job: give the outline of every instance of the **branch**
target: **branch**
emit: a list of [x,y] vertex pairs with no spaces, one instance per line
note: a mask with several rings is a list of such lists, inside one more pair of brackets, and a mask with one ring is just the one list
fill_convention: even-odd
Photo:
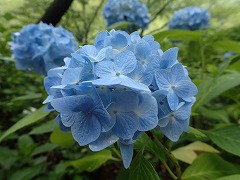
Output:
[[41,21],[48,24],[52,24],[54,26],[60,21],[62,17],[69,8],[73,1],[74,0],[54,0],[48,8],[45,13],[42,17],[37,23],[41,22]]

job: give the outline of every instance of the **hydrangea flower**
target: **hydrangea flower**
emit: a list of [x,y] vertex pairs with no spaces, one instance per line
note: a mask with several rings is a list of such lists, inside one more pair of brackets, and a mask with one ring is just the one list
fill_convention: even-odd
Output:
[[13,53],[13,57],[16,61],[16,67],[18,70],[33,71],[40,75],[47,75],[47,71],[52,68],[58,67],[64,65],[63,59],[68,56],[77,49],[77,43],[74,39],[73,34],[61,27],[56,28],[51,25],[49,25],[42,23],[36,24],[31,24],[26,26],[22,28],[20,32],[14,33],[12,35],[12,42],[10,42],[11,49]]
[[137,0],[120,0],[122,1],[116,0],[109,0],[107,4],[105,6],[103,10],[103,15],[104,17],[107,21],[107,26],[109,26],[117,22],[124,21],[132,22],[137,28],[147,28],[149,21],[150,23],[150,19],[148,16],[148,10],[146,6],[142,4]]
[[187,70],[177,59],[178,48],[171,48],[164,52],[160,49],[160,44],[155,41],[153,37],[149,35],[141,38],[138,32],[135,32],[130,35],[123,31],[118,31],[112,30],[111,31],[102,32],[98,34],[93,45],[86,45],[81,47],[68,58],[64,59],[65,65],[48,71],[48,76],[45,78],[44,83],[48,96],[44,103],[48,103],[47,109],[50,111],[56,110],[58,113],[56,120],[63,131],[71,131],[74,139],[82,146],[87,144],[92,151],[100,151],[118,141],[120,145],[120,150],[125,168],[129,168],[133,154],[133,144],[143,132],[157,128],[172,141],[177,141],[180,135],[188,129],[191,107],[195,100],[197,89],[188,76]]
[[176,29],[193,30],[198,30],[205,27],[209,26],[209,22],[210,14],[207,10],[197,7],[189,6],[191,7],[187,7],[174,12],[174,14],[172,18],[169,22],[169,29]]

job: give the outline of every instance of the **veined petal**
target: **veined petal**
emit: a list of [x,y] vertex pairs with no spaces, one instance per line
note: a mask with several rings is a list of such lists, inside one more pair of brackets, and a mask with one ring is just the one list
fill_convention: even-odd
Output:
[[77,67],[79,68],[70,68],[66,69],[62,77],[62,85],[73,84],[74,84],[78,83],[81,79],[81,75],[82,67]]
[[181,80],[183,81],[179,81],[176,85],[176,87],[174,91],[177,95],[178,96],[182,98],[189,98],[197,94],[198,91],[196,85],[194,84],[189,80]]
[[81,118],[81,113],[72,113],[70,114],[60,114],[61,120],[64,126],[68,127],[72,126],[75,121],[79,120],[80,116]]
[[114,92],[113,90],[112,96],[111,98],[118,110],[122,112],[130,112],[132,111],[138,106],[139,102],[139,98],[137,94],[138,93],[132,92],[134,91],[120,90],[115,90]]
[[95,108],[93,112],[93,113],[98,119],[102,127],[102,132],[106,132],[110,130],[113,126],[115,123],[115,122],[111,117],[109,113],[108,113],[104,107],[100,108]]
[[82,95],[77,95],[75,96],[70,96],[54,99],[51,102],[51,104],[54,108],[57,111],[64,114],[67,114],[75,112],[85,111],[91,109],[94,105],[92,98],[88,97],[90,96]]
[[141,131],[147,131],[152,129],[156,127],[158,122],[158,118],[157,116],[158,112],[158,108],[156,99],[150,95],[145,93],[144,93],[140,95],[142,96],[142,98],[141,102],[137,108],[134,111],[139,118],[139,125],[138,130]]
[[170,90],[167,96],[168,103],[171,110],[176,110],[176,108],[177,108],[179,104],[179,100],[178,97],[173,90]]
[[115,56],[114,61],[115,67],[115,71],[123,75],[125,75],[133,71],[135,68],[137,64],[137,61],[134,54],[130,51],[127,50],[127,51],[122,52]]
[[116,142],[119,138],[115,135],[111,132],[113,131],[109,131],[107,132],[101,133],[99,137],[94,141],[89,144],[89,148],[93,151],[98,151],[102,150]]
[[95,73],[98,77],[103,78],[107,76],[116,76],[116,72],[114,67],[114,63],[112,61],[106,60],[107,61],[102,61],[96,64],[95,67]]
[[118,136],[119,138],[126,139],[130,139],[135,135],[133,134],[137,131],[138,121],[138,117],[133,113],[128,112],[126,113],[117,113],[116,116],[116,122],[112,130],[114,134]]
[[119,85],[121,83],[122,79],[120,77],[116,77],[108,76],[109,77],[105,77],[90,81],[93,83],[91,84],[98,85],[103,85],[108,86]]
[[168,90],[170,86],[170,84],[168,80],[168,72],[165,70],[159,70],[155,72],[155,78],[157,85],[160,90]]
[[120,151],[122,156],[124,167],[127,169],[129,167],[132,160],[133,154],[133,144],[126,144],[120,143]]
[[176,48],[171,48],[164,52],[161,58],[160,65],[161,63],[161,68],[164,69],[171,67],[177,60],[178,52],[178,48],[174,47]]
[[184,68],[182,64],[178,63],[176,64],[171,68],[171,72],[169,74],[169,79],[170,83],[174,84],[185,78]]
[[164,127],[159,127],[159,128],[167,138],[169,138],[171,141],[176,142],[179,138],[183,131],[182,125],[176,120],[173,120],[169,121],[168,125]]
[[121,76],[121,81],[120,85],[122,85],[130,88],[135,90],[142,91],[150,92],[150,89],[145,84],[141,83],[139,83],[130,78],[126,76]]
[[99,120],[93,115],[86,115],[86,114],[81,112],[81,114],[79,120],[75,121],[73,125],[71,127],[72,134],[75,140],[82,146],[86,145],[96,140],[100,135],[101,130],[101,126]]
[[150,55],[151,53],[151,47],[147,42],[143,40],[139,40],[137,44],[136,45],[135,50],[135,54],[138,60],[143,60],[147,59]]

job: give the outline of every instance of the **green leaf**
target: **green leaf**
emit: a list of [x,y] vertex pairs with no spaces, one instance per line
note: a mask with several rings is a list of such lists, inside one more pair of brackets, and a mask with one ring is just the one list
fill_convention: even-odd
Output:
[[198,138],[206,138],[207,136],[200,131],[192,127],[189,127],[188,131],[186,132],[189,134],[191,134]]
[[14,102],[15,101],[29,100],[34,99],[39,99],[43,96],[42,95],[41,93],[33,93],[35,94],[30,94],[22,96],[17,97],[11,100]]
[[43,111],[46,106],[42,106],[41,108],[32,113],[33,114],[28,115],[22,119],[20,120],[12,126],[6,131],[3,134],[0,138],[0,142],[5,138],[16,131],[22,128],[30,125],[40,120],[49,114],[49,112],[45,112]]
[[39,126],[32,129],[29,133],[31,135],[37,135],[46,133],[53,132],[54,129],[58,127],[58,124],[52,120],[47,122],[46,122]]
[[9,57],[0,57],[0,60],[6,61],[15,62],[15,60]]
[[32,153],[31,152],[31,156],[33,156],[37,155],[51,151],[57,147],[57,145],[49,143],[48,143],[41,145],[34,149]]
[[219,129],[208,131],[203,131],[215,144],[226,151],[238,156],[240,156],[240,127],[234,126],[229,126],[231,127],[226,127]]
[[108,160],[113,158],[112,157],[111,151],[107,150],[102,150],[102,151],[94,153],[93,155],[89,155],[77,160],[71,161],[67,163],[66,162],[66,166],[72,166],[76,168],[77,170],[82,171],[86,171],[91,172],[98,168]]
[[226,122],[224,123],[229,123],[230,121],[229,122],[228,112],[227,114],[226,110],[215,110],[209,109],[202,107],[200,109],[200,113],[205,117],[219,121]]
[[38,165],[40,166],[34,166],[27,168],[19,170],[13,173],[13,174],[10,178],[9,180],[28,180],[32,179],[36,176],[41,172],[42,166]]
[[57,128],[51,133],[50,137],[50,141],[53,143],[62,147],[68,147],[74,144],[75,142],[75,141],[72,136],[71,132],[63,132],[58,128]]
[[165,161],[165,157],[164,152],[160,149],[158,147],[147,135],[148,134],[143,133],[134,144],[134,148],[140,150],[141,150],[144,145],[144,149],[150,152],[160,159],[161,161]]
[[197,180],[216,179],[225,176],[239,173],[240,171],[239,169],[238,169],[232,164],[226,161],[217,155],[215,154],[207,153],[203,153],[205,154],[201,154],[197,159],[193,161],[192,165],[187,168],[183,174],[182,177],[183,180]]
[[240,178],[240,174],[235,174],[237,175],[233,175],[222,177],[215,180],[239,180]]
[[198,157],[199,152],[209,152],[218,153],[220,152],[211,146],[205,143],[198,141],[197,141],[190,144],[179,148],[172,151],[172,153],[177,159],[187,163],[190,164]]
[[107,29],[109,30],[113,29],[118,30],[124,28],[126,28],[134,23],[126,21],[121,21],[116,23],[115,23],[108,27]]
[[168,38],[168,39],[177,41],[180,40],[197,40],[202,36],[202,32],[198,31],[194,31],[180,30],[165,30],[167,31],[162,31],[155,34],[154,35],[155,40],[159,42],[163,40],[164,38]]
[[19,151],[25,155],[29,155],[36,146],[36,145],[31,137],[27,135],[23,135],[19,137],[18,140],[18,145]]
[[141,152],[139,152],[136,157],[135,157],[133,161],[130,169],[130,173],[129,180],[159,180],[160,178],[152,165],[149,161],[145,159]]
[[214,43],[213,44],[214,47],[227,51],[236,52],[240,52],[240,43],[236,42],[238,41],[226,40],[222,40],[224,41],[217,41]]
[[205,81],[199,88],[206,90],[202,92],[197,95],[202,97],[196,102],[194,106],[197,107],[205,104],[222,93],[230,89],[239,85],[240,85],[240,73],[234,72],[235,73],[226,74],[221,76],[213,81]]
[[18,158],[18,154],[16,150],[12,150],[5,147],[0,147],[0,164],[4,169],[8,169],[16,162]]

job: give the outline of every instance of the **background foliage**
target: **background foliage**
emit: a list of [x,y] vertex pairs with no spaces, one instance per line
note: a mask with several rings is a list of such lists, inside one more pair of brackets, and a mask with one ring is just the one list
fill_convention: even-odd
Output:
[[[188,67],[189,73],[199,90],[196,102],[192,110],[191,127],[188,132],[183,134],[177,143],[173,143],[154,130],[149,136],[145,134],[136,142],[134,158],[130,169],[126,170],[122,168],[122,164],[117,147],[113,146],[97,153],[93,153],[86,147],[81,147],[75,142],[70,134],[61,132],[53,120],[57,114],[43,112],[42,102],[46,97],[45,91],[42,84],[43,78],[32,73],[27,73],[16,70],[8,44],[12,32],[19,31],[23,25],[37,22],[53,0],[15,0],[14,4],[7,0],[1,0],[0,5],[0,86],[0,176],[4,179],[75,179],[171,179],[175,176],[190,180],[215,179],[223,180],[240,179],[240,126],[240,96],[239,92],[240,76],[240,22],[236,19],[240,19],[240,0],[205,0],[201,1],[181,0],[141,0],[149,6],[151,21],[149,28],[143,34],[153,34],[156,40],[160,43],[163,50],[175,46],[179,47],[179,61]],[[91,43],[98,32],[106,29],[106,23],[102,16],[102,6],[107,1],[85,0],[75,0],[69,10],[58,24],[73,32],[80,45]],[[211,16],[211,26],[208,30],[192,32],[179,30],[167,30],[167,23],[174,11],[190,5],[195,5],[209,9]],[[228,51],[236,52],[236,55],[224,61],[223,54]]]

